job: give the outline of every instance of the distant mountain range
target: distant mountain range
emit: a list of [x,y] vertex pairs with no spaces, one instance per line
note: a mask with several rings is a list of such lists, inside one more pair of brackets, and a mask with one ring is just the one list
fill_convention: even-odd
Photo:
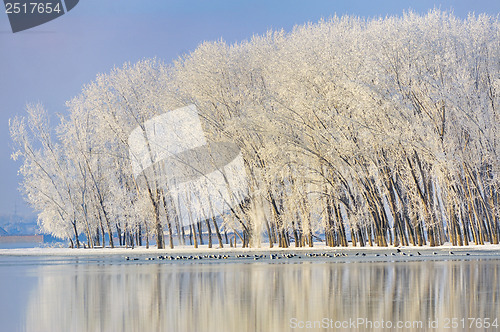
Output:
[[37,223],[36,217],[32,216],[22,216],[15,214],[9,215],[0,215],[0,236],[15,235],[29,235],[40,234],[40,232]]

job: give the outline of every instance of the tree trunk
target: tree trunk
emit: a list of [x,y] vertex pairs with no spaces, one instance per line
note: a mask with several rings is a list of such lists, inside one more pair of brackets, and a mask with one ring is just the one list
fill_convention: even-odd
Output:
[[192,233],[192,237],[194,241],[194,248],[198,248],[198,244],[196,234],[195,226],[192,224],[190,224],[190,233]]
[[219,227],[218,227],[216,218],[214,217],[212,217],[212,222],[213,222],[216,233],[218,240],[220,249],[221,248],[225,247],[224,246],[221,234],[220,233]]
[[77,248],[80,248],[80,243],[78,234],[76,226],[76,221],[73,221],[72,224],[75,237],[76,244]]

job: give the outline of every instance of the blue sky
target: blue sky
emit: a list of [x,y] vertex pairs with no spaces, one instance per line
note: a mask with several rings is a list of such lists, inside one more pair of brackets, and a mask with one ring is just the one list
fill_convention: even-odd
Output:
[[271,29],[282,29],[289,31],[296,25],[345,14],[367,17],[384,17],[388,15],[400,15],[409,9],[424,14],[434,7],[453,11],[457,17],[466,18],[469,12],[484,13],[496,16],[500,13],[500,0],[429,1],[383,0],[379,1],[367,0],[328,1],[324,0],[246,0],[242,1],[228,0],[82,0],[73,10],[57,19],[35,28],[14,34],[11,32],[7,16],[2,8],[0,17],[0,215],[13,213],[30,214],[18,190],[20,178],[17,174],[19,164],[9,159],[12,151],[8,130],[8,120],[17,114],[24,115],[24,107],[27,102],[42,102],[52,114],[65,112],[64,102],[79,94],[83,86],[93,80],[97,74],[109,72],[114,66],[120,66],[125,62],[135,62],[143,58],[156,57],[169,62],[195,49],[198,44],[207,40],[223,39],[230,43],[241,41]]

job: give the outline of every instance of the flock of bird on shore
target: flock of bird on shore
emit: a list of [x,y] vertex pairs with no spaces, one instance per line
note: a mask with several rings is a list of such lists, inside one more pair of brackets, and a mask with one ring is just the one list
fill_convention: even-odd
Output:
[[[216,254],[194,255],[160,255],[156,257],[147,257],[144,259],[150,261],[157,260],[213,260],[226,260],[231,258],[244,259],[250,259],[257,260],[269,258],[270,260],[289,259],[295,258],[297,259],[301,259],[302,255],[294,253],[284,253],[280,254],[276,253],[270,253],[269,255],[263,254],[237,254],[233,256],[226,254]],[[348,254],[341,252],[343,253],[303,253],[303,256],[311,258],[322,257],[330,258],[337,257],[348,257]],[[409,257],[422,255],[418,250],[416,254],[403,252],[402,250],[396,248],[396,251],[389,254],[385,253],[383,255],[387,257],[390,256],[405,256]],[[365,257],[371,255],[364,252],[358,252],[351,256],[358,256]],[[141,258],[125,256],[125,260],[130,261],[137,261]],[[374,257],[381,257],[382,253],[375,253]],[[455,255],[455,253],[449,250],[448,255]],[[438,252],[432,252],[432,255],[438,255]],[[470,256],[469,252],[463,255]]]

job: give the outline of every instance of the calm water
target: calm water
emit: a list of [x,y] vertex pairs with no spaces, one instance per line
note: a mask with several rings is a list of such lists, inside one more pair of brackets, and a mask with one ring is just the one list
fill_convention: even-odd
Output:
[[[486,330],[482,324],[493,323],[495,318],[500,318],[500,261],[495,260],[347,263],[334,263],[308,262],[297,264],[236,263],[224,264],[178,264],[131,262],[124,263],[122,258],[64,258],[0,257],[0,331],[179,331],[304,331],[323,330],[425,331],[500,330],[494,326]],[[447,322],[450,328],[455,323],[460,325],[458,329],[445,329]],[[396,324],[406,324],[406,328],[398,329]],[[481,318],[474,321],[468,318]]]

